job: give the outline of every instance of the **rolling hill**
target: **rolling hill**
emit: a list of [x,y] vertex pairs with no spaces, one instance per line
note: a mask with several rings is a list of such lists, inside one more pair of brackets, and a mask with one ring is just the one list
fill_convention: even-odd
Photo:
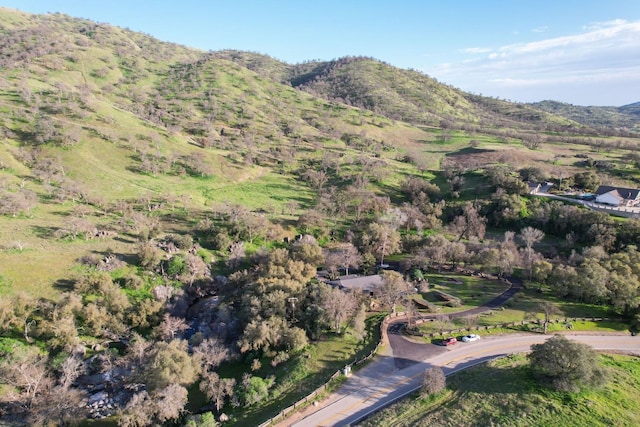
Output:
[[[219,405],[239,394],[225,409],[233,418],[228,425],[257,425],[312,391],[337,370],[376,347],[382,313],[367,313],[369,302],[316,280],[319,266],[337,276],[339,271],[375,272],[382,262],[403,263],[466,265],[502,273],[514,268],[521,255],[513,236],[529,224],[545,228],[544,269],[590,244],[613,246],[616,239],[629,245],[625,260],[635,255],[640,227],[630,221],[627,229],[605,215],[529,196],[524,180],[551,181],[560,186],[594,187],[598,182],[636,186],[640,181],[637,129],[638,105],[596,110],[589,117],[557,104],[527,105],[466,93],[420,73],[359,56],[291,65],[259,53],[233,51],[205,52],[113,26],[59,14],[34,15],[0,7],[0,332],[0,419],[13,416],[19,425],[66,424],[93,416],[113,425],[166,424],[167,420],[202,411],[211,391],[225,383]],[[601,284],[582,285],[576,278],[604,277],[600,245],[583,256],[592,270],[562,279],[572,288],[609,293]],[[632,299],[636,271],[620,269],[616,305]],[[28,367],[47,380],[39,392],[16,377]],[[392,272],[394,302],[413,288],[399,273]],[[90,377],[74,383],[83,368]],[[539,258],[527,251],[530,263]]]
[[558,115],[587,126],[593,127],[604,133],[609,133],[616,130],[621,130],[637,134],[640,129],[638,122],[640,117],[640,102],[618,107],[594,106],[579,106],[550,100],[529,104],[533,107],[555,115]]
[[[61,14],[34,15],[4,8],[0,10],[0,117],[2,137],[0,148],[0,178],[3,203],[0,232],[2,275],[9,284],[27,284],[30,288],[52,293],[50,284],[65,278],[78,258],[97,247],[131,252],[131,243],[90,241],[73,245],[53,238],[79,203],[89,206],[91,219],[105,227],[114,227],[106,212],[116,210],[119,203],[137,201],[141,206],[170,205],[206,212],[221,204],[241,204],[249,209],[283,213],[286,205],[297,207],[273,219],[292,231],[297,218],[318,202],[318,192],[325,183],[338,188],[360,182],[378,195],[398,200],[399,184],[409,176],[439,177],[444,164],[464,168],[504,163],[537,165],[552,173],[557,167],[576,167],[568,160],[558,162],[557,154],[573,150],[567,143],[588,143],[603,122],[595,121],[586,126],[579,121],[532,106],[469,94],[439,82],[417,71],[400,69],[368,57],[347,57],[332,61],[312,61],[291,65],[259,53],[231,51],[207,52],[157,40],[148,35]],[[38,269],[17,247],[44,254]],[[555,144],[553,151],[534,151],[541,142]],[[629,105],[624,115],[629,118],[634,110]],[[623,145],[634,146],[634,140],[622,140]]]
[[[588,143],[594,130],[566,117],[531,106],[468,94],[412,70],[402,70],[369,57],[349,57],[327,62],[313,61],[291,65],[261,54],[233,51],[205,52],[157,40],[145,34],[60,14],[36,15],[0,8],[0,120],[3,124],[0,151],[0,177],[3,195],[0,261],[6,266],[1,273],[8,283],[27,283],[35,288],[48,289],[51,281],[62,280],[82,254],[96,245],[130,251],[121,241],[70,245],[51,238],[78,200],[103,213],[123,201],[146,199],[207,211],[221,204],[238,203],[252,210],[284,211],[283,206],[295,199],[297,208],[277,221],[290,228],[294,219],[316,204],[320,178],[336,187],[364,181],[376,194],[397,199],[399,184],[409,176],[437,177],[444,165],[487,165],[506,162],[540,165],[552,172],[555,157],[577,140]],[[43,256],[42,267],[24,272],[29,261],[13,248],[59,253],[58,257]],[[548,150],[532,151],[542,140],[550,143]],[[109,222],[94,212],[96,222]],[[601,126],[603,122],[594,121],[590,126]]]

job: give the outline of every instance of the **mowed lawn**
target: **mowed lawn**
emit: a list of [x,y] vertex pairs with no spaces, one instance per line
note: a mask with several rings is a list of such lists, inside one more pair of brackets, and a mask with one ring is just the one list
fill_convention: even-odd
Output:
[[[461,311],[477,307],[490,301],[508,289],[509,285],[501,281],[472,276],[452,274],[452,275],[428,274],[425,276],[429,281],[431,291],[418,295],[422,298],[437,305],[439,309],[438,313],[444,313]],[[451,307],[445,302],[438,298],[431,290],[435,290],[440,291],[461,299],[461,305],[456,307]]]
[[[607,307],[599,305],[560,300],[547,292],[541,293],[531,289],[526,289],[518,293],[501,307],[470,318],[454,318],[441,321],[426,322],[418,326],[422,333],[439,333],[443,331],[465,328],[479,330],[483,334],[507,333],[513,331],[538,331],[539,325],[533,324],[508,328],[486,330],[486,327],[493,327],[517,322],[543,320],[544,314],[539,305],[545,302],[550,302],[556,307],[550,318],[549,332],[567,330],[567,325],[573,330],[594,330],[620,332],[628,330],[628,324],[616,320],[620,316]],[[426,293],[421,296],[439,306],[439,313],[447,313],[466,310],[488,302],[508,288],[504,282],[465,276],[453,276],[443,275],[429,278],[431,284],[436,284],[433,288],[462,299],[462,305],[458,307],[448,307],[445,302],[440,302],[433,296]],[[591,318],[608,318],[612,321],[592,321]],[[452,279],[460,280],[462,284],[453,282]],[[566,324],[563,319],[572,319]]]

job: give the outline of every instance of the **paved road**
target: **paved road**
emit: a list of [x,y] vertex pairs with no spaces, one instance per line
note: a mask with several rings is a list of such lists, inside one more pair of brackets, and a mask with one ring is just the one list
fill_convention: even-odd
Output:
[[[532,344],[544,342],[549,336],[534,334],[487,337],[473,343],[461,343],[446,348],[425,360],[402,369],[396,369],[393,356],[381,356],[376,361],[350,377],[347,381],[322,408],[298,421],[285,422],[280,424],[299,427],[332,426],[345,426],[356,422],[393,401],[419,388],[422,375],[426,368],[432,366],[442,366],[445,375],[502,355],[528,351]],[[618,350],[640,355],[640,338],[627,335],[565,335],[569,338],[589,345],[598,350]]]
[[[333,401],[342,399],[341,393],[350,394],[349,387],[356,391],[378,381],[382,381],[392,372],[399,370],[404,370],[416,365],[420,364],[424,361],[447,352],[445,347],[429,344],[415,343],[404,338],[401,332],[406,323],[406,317],[401,316],[391,320],[388,324],[386,334],[390,346],[383,346],[383,353],[377,355],[375,360],[364,369],[359,371],[351,378],[361,378],[362,382],[352,379],[353,384],[349,386],[345,385],[337,393],[330,396],[326,401],[322,402],[322,407],[331,405]],[[443,314],[429,314],[420,316],[421,319],[457,318],[476,315],[489,310],[494,309],[502,305],[516,293],[522,289],[522,281],[515,277],[508,277],[511,285],[506,291],[484,305],[465,311]],[[295,421],[314,412],[314,407],[306,409],[303,413],[297,413],[277,424],[278,427],[297,425]],[[312,424],[299,424],[303,425],[314,425]]]
[[[383,352],[369,365],[353,374],[341,388],[316,407],[307,408],[303,413],[296,414],[291,418],[278,423],[278,427],[344,426],[355,423],[392,402],[419,388],[424,369],[431,366],[441,366],[446,374],[507,354],[528,351],[533,344],[542,342],[550,336],[529,334],[486,337],[475,343],[461,343],[448,347],[411,342],[402,336],[401,331],[407,319],[401,316],[390,321],[387,330],[387,334],[390,346],[385,346]],[[586,343],[599,350],[619,350],[640,354],[640,337],[631,337],[627,335],[566,335],[569,337]],[[516,278],[509,278],[512,284],[508,290],[484,305],[470,310],[455,313],[424,315],[423,319],[445,317],[451,318],[471,316],[499,307],[522,288],[522,282]]]
[[[402,331],[406,323],[406,317],[399,317],[391,320],[387,329],[387,336],[395,358],[395,368],[402,369],[436,355],[446,351],[442,346],[431,345],[415,343],[408,340],[402,335]],[[511,285],[507,290],[490,301],[482,305],[469,310],[443,314],[428,314],[420,316],[421,319],[463,318],[464,317],[475,316],[481,313],[495,309],[501,306],[522,289],[522,281],[515,277],[508,277]]]

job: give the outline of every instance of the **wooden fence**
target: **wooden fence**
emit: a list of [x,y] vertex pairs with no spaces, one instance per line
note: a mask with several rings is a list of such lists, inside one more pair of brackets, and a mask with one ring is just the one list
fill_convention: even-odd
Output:
[[[416,334],[425,337],[429,337],[433,338],[458,334],[474,331],[479,331],[506,328],[510,328],[527,325],[538,325],[542,326],[545,322],[542,320],[525,320],[523,321],[513,322],[493,325],[479,326],[468,328],[463,328],[444,330],[436,332]],[[565,323],[567,329],[572,329],[572,322],[581,321],[616,321],[621,319],[617,319],[598,317],[575,317],[571,318],[554,319],[549,321],[549,324]],[[437,319],[422,319],[414,321],[416,324],[420,324],[431,321],[435,321]]]
[[[314,400],[317,396],[326,391],[331,382],[340,376],[345,374],[345,369],[348,373],[353,366],[358,366],[374,357],[377,353],[382,343],[384,337],[386,324],[392,317],[398,317],[406,315],[402,312],[396,312],[395,314],[386,316],[380,326],[380,340],[372,351],[368,355],[349,364],[345,365],[345,368],[335,372],[326,382],[308,395],[288,407],[281,410],[278,414],[259,425],[259,427],[267,427],[285,418],[291,413],[296,410],[307,405]],[[437,333],[425,333],[420,335],[426,337],[438,337],[448,335],[463,333],[473,330],[479,331],[519,326],[531,324],[543,324],[543,320],[532,320],[493,325],[475,327],[470,329],[464,328],[441,331]],[[584,317],[580,318],[574,317],[575,318],[554,319],[549,323],[562,323],[569,324],[576,321],[601,321],[616,320],[618,319],[591,317]],[[416,324],[437,320],[435,319],[420,319],[415,321]]]
[[380,340],[372,351],[366,356],[360,359],[356,359],[351,363],[347,364],[344,368],[335,372],[329,379],[329,380],[308,395],[294,403],[294,404],[280,411],[278,414],[259,425],[259,427],[267,427],[285,418],[294,411],[312,402],[315,398],[326,390],[332,381],[350,371],[353,366],[358,366],[369,360],[377,354],[382,343],[384,335],[384,329],[387,322],[391,316],[387,315],[383,320],[380,326]]

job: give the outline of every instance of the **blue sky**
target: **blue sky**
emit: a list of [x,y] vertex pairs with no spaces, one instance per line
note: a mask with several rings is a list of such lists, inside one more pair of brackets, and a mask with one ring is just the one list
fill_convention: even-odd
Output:
[[529,102],[552,99],[579,105],[622,105],[640,101],[640,0],[400,0],[388,1],[366,0],[323,0],[314,2],[302,0],[180,0],[0,0],[0,5],[35,13],[58,12],[141,31],[162,39],[205,50],[216,50],[228,48],[264,53],[290,63],[319,59],[328,60],[347,55],[370,56],[399,67],[419,70],[443,82],[470,92],[522,102]]

